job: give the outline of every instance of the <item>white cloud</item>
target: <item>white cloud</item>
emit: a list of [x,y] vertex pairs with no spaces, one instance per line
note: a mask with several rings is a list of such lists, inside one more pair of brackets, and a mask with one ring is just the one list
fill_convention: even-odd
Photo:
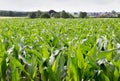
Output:
[[33,10],[46,10],[44,11],[52,9],[59,11],[63,10],[70,11],[109,11],[113,10],[120,11],[120,5],[119,7],[120,1],[120,0],[0,0],[0,10],[21,10],[19,11],[23,10],[25,11],[30,10],[28,11]]

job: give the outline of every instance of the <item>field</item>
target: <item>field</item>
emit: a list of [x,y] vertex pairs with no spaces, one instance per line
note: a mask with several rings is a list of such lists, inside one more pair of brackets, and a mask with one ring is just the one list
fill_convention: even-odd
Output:
[[0,19],[0,81],[120,81],[120,19],[93,19],[58,19],[24,19],[20,18],[22,19]]
[[24,18],[29,18],[27,17],[13,17],[7,16],[9,17],[4,16],[0,16],[0,19],[13,19]]

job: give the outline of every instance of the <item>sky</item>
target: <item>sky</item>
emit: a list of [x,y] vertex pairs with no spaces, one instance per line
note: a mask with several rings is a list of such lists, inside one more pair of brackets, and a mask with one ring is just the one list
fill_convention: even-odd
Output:
[[120,0],[0,0],[0,10],[7,10],[22,11],[34,11],[38,10],[45,11],[53,10],[60,11],[64,10],[70,12],[80,11],[93,12],[106,12],[106,11],[108,12],[114,10],[120,12]]

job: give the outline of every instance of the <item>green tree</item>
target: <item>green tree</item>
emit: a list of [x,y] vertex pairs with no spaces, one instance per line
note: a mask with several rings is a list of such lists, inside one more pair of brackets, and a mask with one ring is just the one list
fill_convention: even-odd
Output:
[[118,18],[120,18],[120,14],[118,14]]
[[75,17],[71,14],[69,14],[69,18],[73,18]]
[[114,14],[115,16],[116,12],[115,10],[114,10],[112,10],[112,14]]
[[36,12],[30,12],[28,16],[30,17],[28,18],[36,18],[37,17]]
[[9,16],[14,16],[14,12],[12,11],[10,11],[8,12]]
[[41,16],[42,13],[39,9],[36,13],[36,16],[37,18]]
[[60,14],[60,17],[63,18],[69,18],[69,14],[63,10]]
[[80,12],[79,15],[80,18],[84,18],[87,17],[87,13],[85,12]]
[[43,18],[50,18],[50,16],[47,12],[43,12],[45,13],[42,13],[40,17]]
[[60,13],[54,13],[52,17],[56,18],[60,18]]

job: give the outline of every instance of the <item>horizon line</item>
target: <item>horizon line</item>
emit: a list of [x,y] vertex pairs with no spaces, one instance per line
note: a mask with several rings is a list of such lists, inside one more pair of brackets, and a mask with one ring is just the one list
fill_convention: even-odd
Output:
[[41,9],[35,10],[18,10],[6,9],[0,9],[0,11],[9,11],[22,12],[33,12],[37,11],[48,12],[48,11],[53,10],[57,12],[61,12],[61,11],[65,10],[64,11],[69,12],[89,12],[87,13],[94,12],[110,12],[115,11],[116,12],[120,12],[120,11],[113,10],[109,11],[86,11],[80,10],[72,11],[66,10],[63,9],[64,10],[57,10],[52,9],[48,10],[39,10]]

